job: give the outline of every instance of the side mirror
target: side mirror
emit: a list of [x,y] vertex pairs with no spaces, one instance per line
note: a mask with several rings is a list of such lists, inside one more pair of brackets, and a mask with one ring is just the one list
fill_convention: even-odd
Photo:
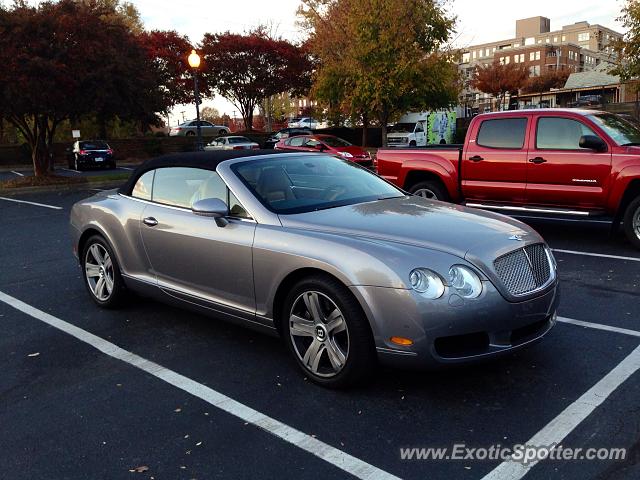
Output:
[[225,217],[229,215],[228,205],[219,198],[206,198],[195,202],[192,207],[192,210],[194,214],[201,216],[214,218],[217,225],[221,227],[227,226],[228,222]]
[[598,152],[603,152],[607,150],[607,145],[600,137],[593,135],[584,135],[580,137],[579,143],[579,147],[582,148],[594,150]]

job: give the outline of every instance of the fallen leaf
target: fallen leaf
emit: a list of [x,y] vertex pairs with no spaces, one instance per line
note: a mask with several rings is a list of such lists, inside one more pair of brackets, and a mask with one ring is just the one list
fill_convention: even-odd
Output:
[[137,473],[141,473],[145,472],[149,470],[149,467],[145,465],[141,466],[139,466],[129,470],[131,472]]
[[178,413],[182,411],[181,408],[177,408],[173,411],[177,413]]
[[35,352],[35,353],[28,354],[28,357],[36,357],[40,355],[40,353],[39,352]]
[[201,441],[197,443],[196,442],[196,446],[198,446],[202,445],[202,441]]

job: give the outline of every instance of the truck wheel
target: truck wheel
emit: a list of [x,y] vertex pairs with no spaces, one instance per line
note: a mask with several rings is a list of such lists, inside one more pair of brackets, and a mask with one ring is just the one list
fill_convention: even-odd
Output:
[[417,143],[416,145],[416,141],[412,140],[411,142],[410,140],[409,146],[412,147],[416,147]]
[[424,181],[416,184],[410,187],[408,191],[413,195],[433,200],[448,201],[449,197],[446,191],[438,182],[434,181]]
[[639,196],[630,203],[625,212],[623,224],[625,233],[630,241],[636,248],[640,248],[640,196]]

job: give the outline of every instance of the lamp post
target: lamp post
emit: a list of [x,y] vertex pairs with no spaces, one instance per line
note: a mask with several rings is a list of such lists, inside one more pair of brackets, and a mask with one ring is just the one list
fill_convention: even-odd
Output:
[[194,80],[194,87],[196,110],[197,132],[196,151],[203,151],[203,145],[201,128],[200,121],[200,113],[199,109],[200,99],[198,84],[198,79],[197,70],[200,66],[201,61],[199,56],[194,49],[188,57],[188,62],[190,67],[191,67]]

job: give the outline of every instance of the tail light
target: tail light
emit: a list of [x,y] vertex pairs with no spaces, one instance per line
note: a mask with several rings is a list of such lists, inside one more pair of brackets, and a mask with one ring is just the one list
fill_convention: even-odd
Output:
[[236,150],[242,150],[245,148],[242,146],[235,146],[231,149]]
[[254,145],[250,148],[255,149],[259,149],[259,145]]
[[79,150],[79,154],[81,155],[85,155],[89,152],[85,150]]
[[108,155],[112,155],[113,154],[113,150],[111,149],[107,149],[107,153]]

